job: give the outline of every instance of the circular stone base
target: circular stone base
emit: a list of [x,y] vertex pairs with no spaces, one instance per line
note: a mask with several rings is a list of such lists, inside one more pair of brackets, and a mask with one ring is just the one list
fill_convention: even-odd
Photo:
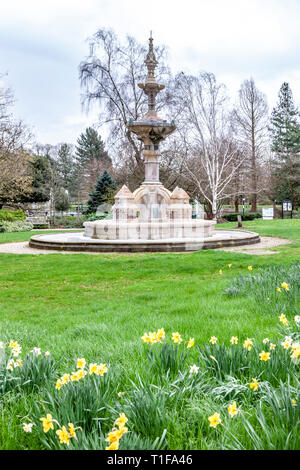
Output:
[[140,239],[134,240],[102,240],[85,237],[84,232],[37,235],[30,238],[29,247],[48,250],[83,252],[81,251],[92,252],[179,252],[198,251],[204,249],[212,249],[225,247],[259,243],[260,239],[258,233],[236,230],[217,230],[213,236],[202,239],[197,238],[183,239],[145,240]]

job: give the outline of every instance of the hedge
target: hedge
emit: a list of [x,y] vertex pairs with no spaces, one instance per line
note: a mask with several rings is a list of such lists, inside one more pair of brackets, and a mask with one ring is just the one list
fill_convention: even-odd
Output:
[[243,221],[258,219],[258,218],[262,218],[262,215],[259,213],[250,213],[248,212],[244,214],[242,213],[235,213],[223,214],[223,218],[225,218],[228,222],[232,222],[237,221],[238,214],[239,215],[241,215]]

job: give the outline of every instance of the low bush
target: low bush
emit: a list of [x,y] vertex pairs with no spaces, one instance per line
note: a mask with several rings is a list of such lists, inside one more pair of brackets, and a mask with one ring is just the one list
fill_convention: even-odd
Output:
[[58,217],[56,218],[56,222],[57,224],[66,228],[82,228],[84,223],[86,219],[82,217],[66,216],[62,216],[64,217]]
[[16,220],[11,222],[7,221],[0,221],[0,232],[16,232],[31,231],[33,228],[33,223],[22,220]]
[[86,222],[87,221],[93,221],[102,220],[108,218],[109,214],[110,213],[105,213],[105,215],[97,215],[94,213],[92,214],[91,214],[84,216]]
[[24,220],[26,219],[26,215],[21,209],[17,210],[7,210],[1,209],[0,212],[0,222],[4,221],[11,222],[22,220]]
[[260,218],[262,218],[262,215],[259,213],[244,213],[246,214],[240,213],[230,213],[228,214],[223,214],[223,218],[225,218],[228,222],[232,222],[237,221],[238,214],[239,215],[241,215],[243,221],[248,221]]

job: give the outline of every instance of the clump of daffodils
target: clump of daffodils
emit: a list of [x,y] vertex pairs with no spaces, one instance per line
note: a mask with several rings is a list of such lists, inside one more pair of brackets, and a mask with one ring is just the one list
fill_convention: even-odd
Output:
[[106,447],[106,450],[118,450],[119,448],[119,443],[124,434],[128,432],[128,428],[124,425],[127,423],[128,419],[124,413],[121,413],[114,423],[114,425],[113,429],[109,432],[107,438],[104,440],[110,444]]
[[158,343],[162,342],[165,338],[165,333],[164,328],[160,328],[162,329],[158,329],[157,332],[153,332],[145,333],[144,334],[141,338],[144,343],[149,343],[151,344]]
[[21,367],[23,366],[23,362],[22,359],[18,358],[17,360],[11,359],[8,362],[6,368],[8,371],[12,371],[16,368]]
[[11,353],[14,357],[18,357],[22,352],[22,348],[21,347],[17,341],[10,340],[9,345],[10,350],[11,348]]
[[282,342],[281,343],[281,344],[285,350],[287,350],[291,348],[292,344],[292,337],[290,336],[285,336],[285,340]]
[[74,423],[68,423],[68,429],[66,426],[62,426],[60,430],[59,428],[56,432],[57,435],[61,444],[65,444],[69,446],[70,442],[70,439],[75,438],[73,439],[77,439],[76,432],[77,429],[82,429],[79,427],[75,428],[73,424]]
[[83,379],[88,375],[98,375],[102,376],[108,372],[107,364],[101,363],[100,364],[94,363],[90,363],[88,369],[89,370],[85,370],[86,365],[86,361],[83,357],[77,360],[76,367],[77,367],[77,371],[70,373],[72,374],[67,373],[57,380],[55,387],[58,391],[65,385],[71,382],[77,382]]
[[292,350],[291,354],[291,358],[294,363],[298,364],[300,361],[300,343],[298,342],[291,344],[291,350]]
[[[60,429],[56,430],[56,433],[58,437],[61,444],[64,444],[69,445],[70,443],[70,439],[72,438],[77,439],[76,434],[76,430],[78,429],[82,429],[79,427],[75,428],[73,423],[68,423],[68,426],[63,425]],[[41,417],[40,420],[42,423],[44,433],[48,433],[50,430],[54,430],[54,423],[59,426],[60,426],[58,422],[54,419],[53,419],[52,415],[48,413],[45,417]],[[25,429],[25,426],[31,426],[32,429],[33,424],[30,423],[29,425],[24,425],[23,429],[27,432],[32,432]]]

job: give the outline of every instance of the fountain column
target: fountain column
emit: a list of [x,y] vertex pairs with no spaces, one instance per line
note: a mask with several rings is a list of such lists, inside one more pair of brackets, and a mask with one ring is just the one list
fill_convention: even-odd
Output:
[[160,183],[159,180],[159,175],[158,146],[154,145],[147,145],[144,150],[143,152],[145,168],[145,179],[144,183]]

